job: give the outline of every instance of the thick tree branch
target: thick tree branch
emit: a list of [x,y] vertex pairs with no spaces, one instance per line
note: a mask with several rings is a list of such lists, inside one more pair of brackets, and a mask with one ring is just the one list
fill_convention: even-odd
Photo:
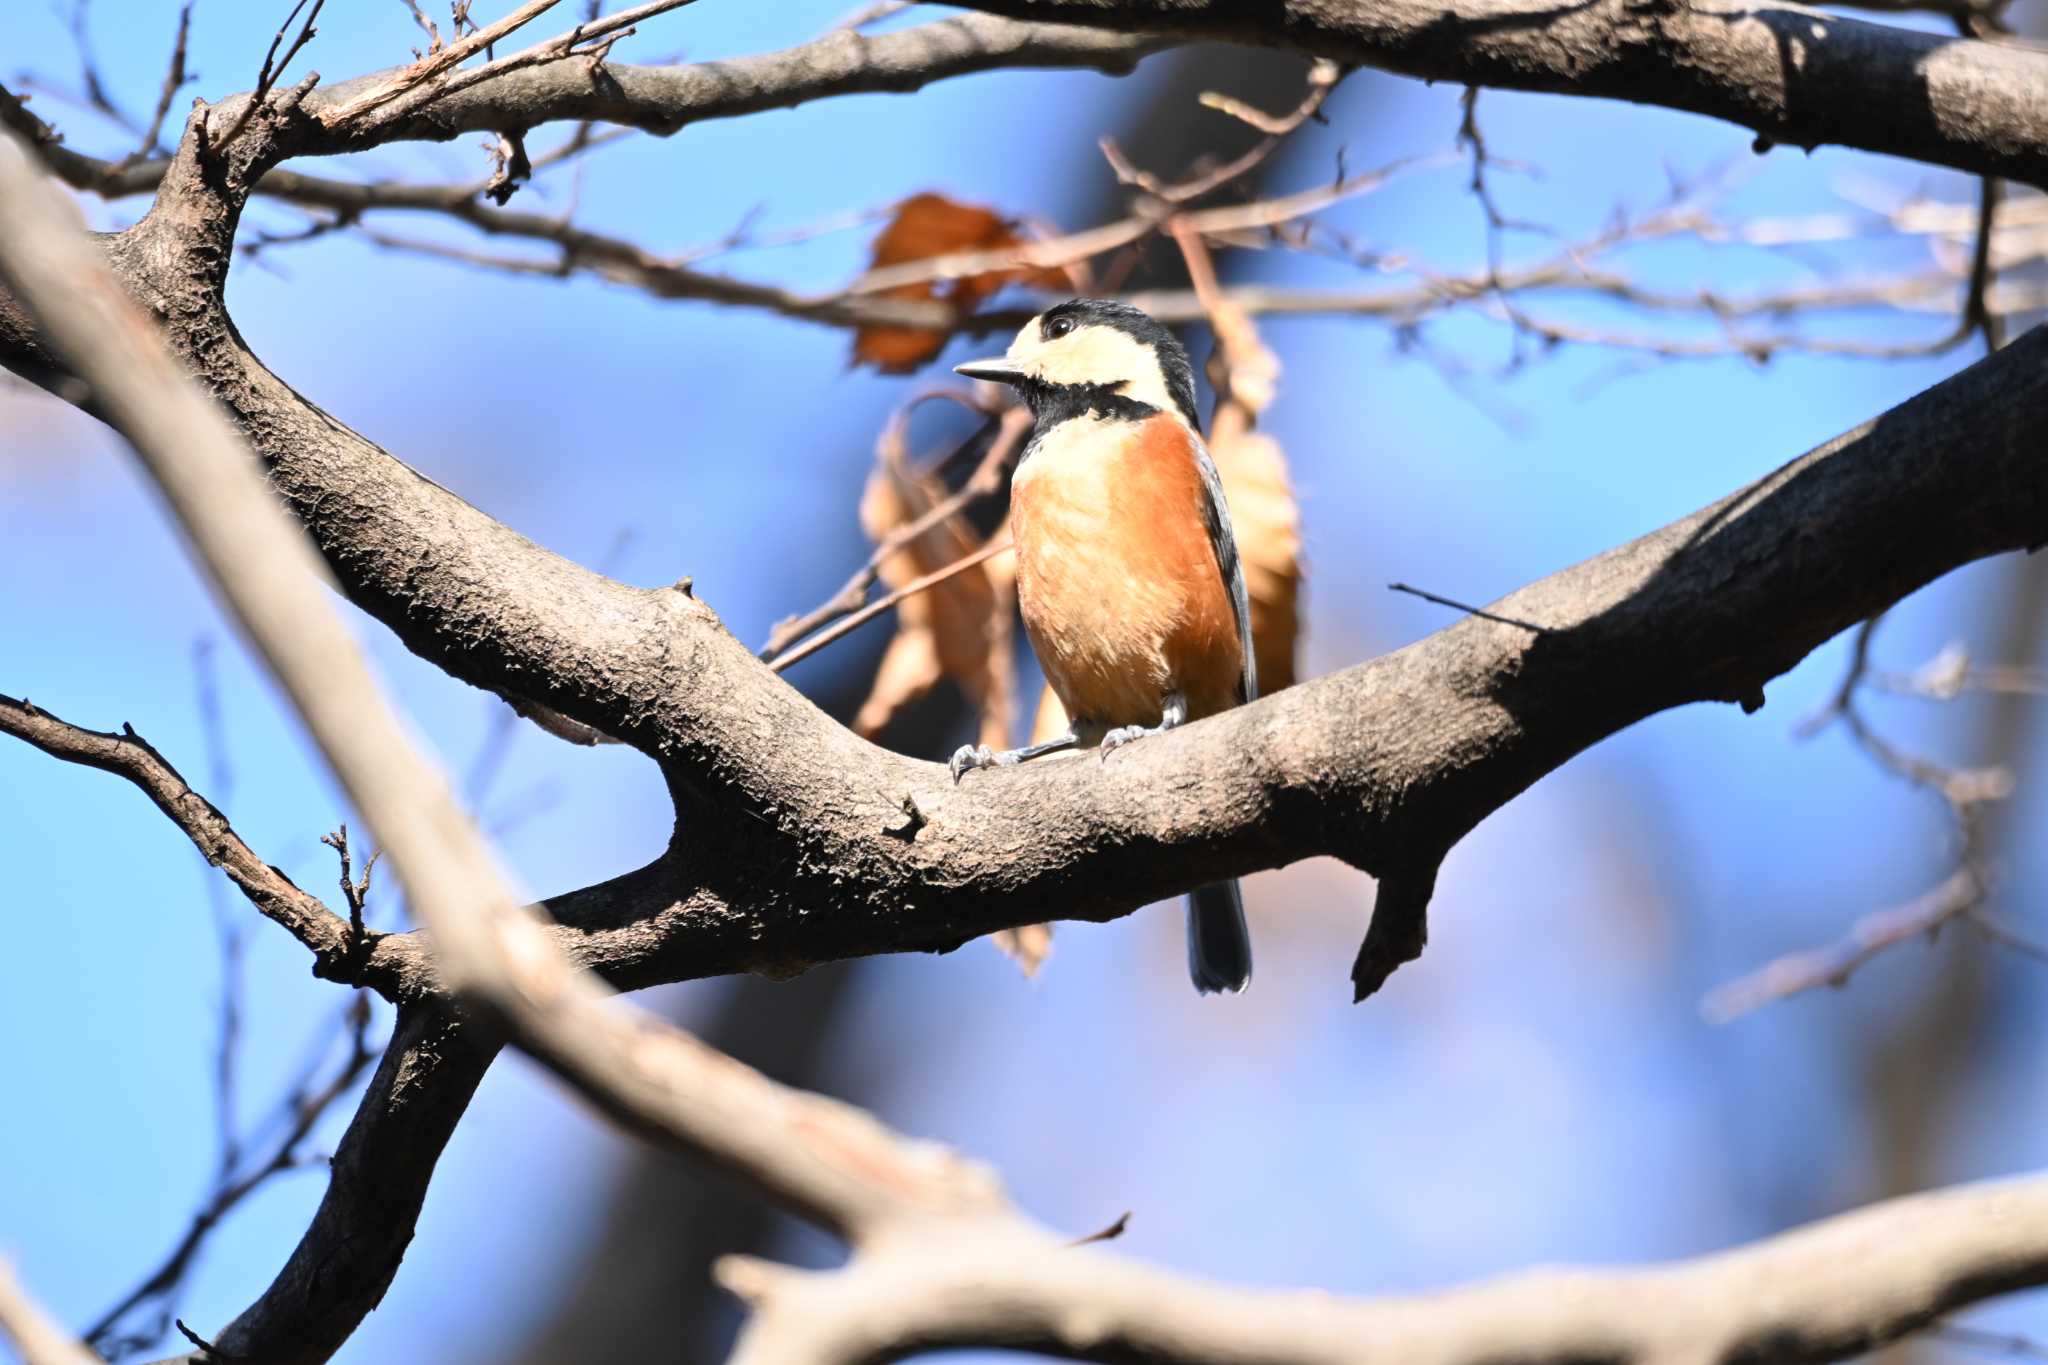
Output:
[[1020,1220],[934,1227],[822,1275],[728,1259],[723,1277],[755,1310],[732,1365],[868,1365],[922,1350],[990,1344],[1084,1360],[1210,1363],[1474,1365],[1511,1359],[1533,1365],[1602,1361],[1618,1365],[1688,1365],[1708,1361],[1827,1362],[1860,1355],[1973,1301],[2048,1281],[2048,1177],[2036,1176],[1892,1200],[1720,1254],[1633,1271],[1541,1270],[1412,1299],[1350,1300],[1317,1293],[1248,1291],[1173,1275],[1091,1246],[1071,1246]]
[[1533,0],[1301,0],[1253,6],[1230,0],[961,0],[967,7],[1027,19],[1088,24],[1110,31],[1275,46],[1437,81],[1618,99],[1684,110],[1733,122],[1758,134],[1760,146],[1836,144],[2048,186],[2048,51],[1913,31],[1837,15],[1782,0],[1593,0],[1565,5]]
[[[1496,615],[1541,625],[1541,632],[1474,618],[1395,653],[1115,755],[1046,762],[951,784],[941,769],[874,750],[823,718],[708,619],[679,618],[672,656],[688,658],[645,721],[692,827],[718,850],[714,861],[678,847],[664,869],[677,898],[648,924],[570,929],[578,958],[625,985],[739,970],[782,972],[834,956],[949,945],[1041,917],[1106,918],[1212,878],[1330,852],[1386,877],[1381,903],[1401,915],[1378,918],[1358,979],[1367,987],[1420,948],[1420,914],[1436,859],[1489,812],[1584,747],[1661,709],[1703,699],[1761,705],[1764,684],[1832,635],[1961,563],[2048,540],[2048,330],[2040,331],[1706,510],[1494,603]],[[379,942],[378,953],[417,953],[402,937]]]
[[435,1165],[498,1050],[439,1006],[401,1007],[392,1038],[330,1163],[329,1182],[308,1229],[270,1287],[212,1339],[228,1359],[279,1365],[307,1365],[328,1359],[381,1301],[410,1243]]
[[[346,125],[312,137],[299,154],[321,154],[402,140],[446,140],[469,132],[531,127],[558,120],[595,120],[667,134],[704,119],[735,117],[850,93],[910,93],[936,80],[996,69],[1082,67],[1121,73],[1171,41],[1061,25],[993,21],[987,16],[960,16],[879,36],[843,29],[783,51],[703,63],[648,67],[567,57],[500,75],[436,99],[399,120],[358,133]],[[378,73],[334,86],[306,102],[315,119],[386,83],[392,73]],[[217,107],[214,119],[233,118],[239,95]]]
[[[1083,68],[1124,75],[1145,56],[1172,44],[1168,39],[967,14],[875,37],[844,29],[789,49],[720,61],[664,66],[638,66],[571,57],[511,71],[435,99],[398,120],[330,128],[320,119],[390,86],[405,68],[365,75],[310,94],[302,107],[310,115],[289,155],[327,155],[399,141],[448,140],[470,132],[531,128],[553,121],[592,120],[668,135],[696,122],[742,116],[852,93],[911,93],[933,82],[993,70],[1019,68]],[[52,140],[48,129],[12,96],[0,91],[0,123],[33,141],[51,168],[75,187],[110,196],[149,192],[161,182],[171,162],[113,163],[77,153]],[[218,138],[235,125],[253,96],[243,93],[223,100],[209,111],[209,130]]]

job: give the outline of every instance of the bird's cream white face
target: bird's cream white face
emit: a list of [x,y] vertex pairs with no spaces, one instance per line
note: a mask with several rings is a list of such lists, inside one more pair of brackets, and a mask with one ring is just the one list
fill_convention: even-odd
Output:
[[1155,351],[1120,329],[1105,325],[1084,325],[1052,338],[1044,337],[1040,319],[1034,318],[1021,329],[1004,357],[1007,364],[1021,375],[1052,385],[1115,385],[1117,393],[1172,413],[1178,412]]

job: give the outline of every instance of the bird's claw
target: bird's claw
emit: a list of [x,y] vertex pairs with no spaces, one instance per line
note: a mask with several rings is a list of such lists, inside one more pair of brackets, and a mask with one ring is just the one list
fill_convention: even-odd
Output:
[[967,771],[976,769],[1015,764],[1018,760],[1013,751],[995,751],[984,745],[970,745],[962,745],[951,758],[949,766],[954,782],[958,783]]
[[1110,730],[1103,735],[1099,747],[1104,760],[1113,751],[1134,740],[1157,732],[1152,729],[1136,725],[1129,725]]

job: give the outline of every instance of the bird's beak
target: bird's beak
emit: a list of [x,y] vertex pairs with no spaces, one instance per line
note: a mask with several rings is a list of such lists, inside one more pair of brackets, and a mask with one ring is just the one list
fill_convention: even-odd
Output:
[[954,367],[956,373],[969,378],[1004,384],[1014,384],[1026,377],[1025,373],[1006,357],[996,357],[963,363]]

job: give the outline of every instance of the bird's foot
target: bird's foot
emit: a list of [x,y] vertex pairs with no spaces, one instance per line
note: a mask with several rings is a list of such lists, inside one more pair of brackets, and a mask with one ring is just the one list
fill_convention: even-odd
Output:
[[1188,709],[1185,697],[1177,690],[1164,696],[1161,711],[1161,721],[1155,726],[1130,725],[1114,728],[1104,734],[1099,745],[1104,760],[1113,751],[1136,739],[1161,734],[1178,727],[1187,720]]
[[993,750],[984,745],[964,745],[956,751],[949,765],[956,785],[965,772],[971,769],[1015,765],[1041,756],[1075,747],[1078,741],[1072,728],[1062,735],[1017,749]]
[[1102,737],[1099,747],[1104,760],[1113,751],[1137,739],[1162,733],[1169,727],[1163,725],[1152,727],[1130,725],[1109,730]]
[[962,745],[953,755],[949,765],[953,779],[957,785],[966,772],[977,769],[1013,765],[1020,761],[1020,750],[992,750],[987,745]]

